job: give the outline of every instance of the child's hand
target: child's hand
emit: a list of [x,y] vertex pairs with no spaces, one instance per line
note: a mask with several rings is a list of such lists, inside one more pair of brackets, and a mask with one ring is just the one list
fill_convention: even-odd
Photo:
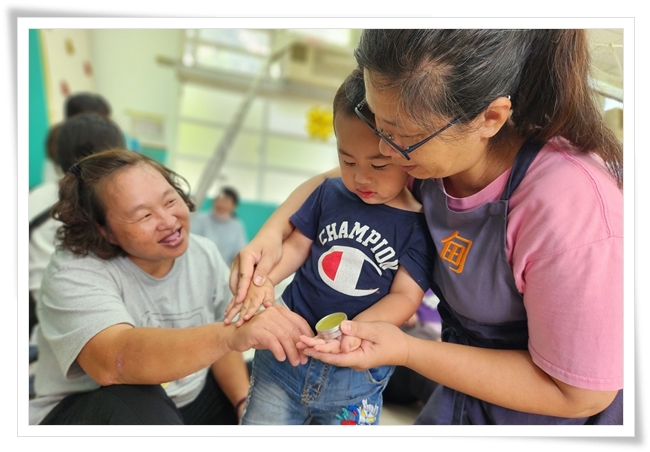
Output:
[[248,320],[257,313],[261,306],[269,307],[273,305],[274,301],[274,289],[273,285],[267,277],[266,282],[260,287],[253,285],[250,286],[246,295],[243,301],[238,303],[234,297],[226,308],[224,324],[229,325],[235,317],[239,312],[240,316],[236,324],[237,327],[241,326],[244,322]]

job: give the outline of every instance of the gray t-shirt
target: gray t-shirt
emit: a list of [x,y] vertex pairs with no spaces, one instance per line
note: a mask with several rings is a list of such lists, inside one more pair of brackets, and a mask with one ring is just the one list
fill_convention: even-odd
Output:
[[247,241],[246,235],[243,224],[240,219],[235,217],[226,219],[219,218],[211,211],[196,214],[198,215],[191,220],[191,232],[208,238],[216,244],[221,254],[228,265],[231,265],[240,250],[246,245]]
[[[176,259],[170,272],[164,278],[154,278],[125,257],[103,260],[94,255],[76,257],[66,251],[57,251],[46,269],[37,302],[40,327],[38,338],[39,357],[35,374],[35,386],[36,398],[30,401],[30,424],[38,424],[63,397],[72,393],[87,391],[100,387],[82,369],[76,361],[77,356],[88,341],[99,332],[113,325],[125,323],[138,327],[182,328],[201,325],[222,320],[226,306],[232,297],[228,282],[230,272],[214,243],[203,237],[191,234],[188,251]],[[165,390],[179,408],[188,404],[198,395],[204,384],[207,368],[166,385]]]

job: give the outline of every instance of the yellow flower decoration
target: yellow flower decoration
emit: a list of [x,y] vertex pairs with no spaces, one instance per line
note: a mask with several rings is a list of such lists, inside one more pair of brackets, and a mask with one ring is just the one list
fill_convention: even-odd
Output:
[[322,109],[317,107],[314,107],[307,112],[307,122],[306,129],[311,139],[315,139],[317,138],[326,141],[333,133],[333,115],[331,111]]

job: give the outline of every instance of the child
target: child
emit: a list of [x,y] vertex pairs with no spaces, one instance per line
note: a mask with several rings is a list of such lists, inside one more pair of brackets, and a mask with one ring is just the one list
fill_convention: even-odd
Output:
[[[326,179],[290,219],[296,228],[283,244],[282,259],[272,271],[262,287],[252,285],[242,303],[231,302],[226,311],[226,322],[230,322],[239,313],[238,326],[250,319],[263,303],[267,307],[273,302],[275,285],[296,271],[294,278],[278,300],[303,317],[313,328],[321,318],[335,312],[344,312],[348,319],[390,322],[400,326],[415,313],[430,285],[432,245],[421,206],[405,186],[409,175],[379,152],[379,138],[355,115],[355,107],[365,99],[362,72],[354,71],[339,88],[334,100],[334,128],[337,140],[341,177]],[[382,393],[395,366],[384,366],[364,371],[336,367],[314,360],[297,367],[278,361],[267,351],[257,350],[254,357],[248,403],[241,424],[378,424],[382,404]],[[360,341],[352,336],[325,341],[329,350],[347,352],[359,347]]]

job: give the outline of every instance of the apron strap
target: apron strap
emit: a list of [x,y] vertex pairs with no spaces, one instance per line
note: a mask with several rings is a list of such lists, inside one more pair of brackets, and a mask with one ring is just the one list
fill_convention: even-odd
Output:
[[502,192],[501,200],[508,200],[523,179],[530,165],[538,153],[545,143],[544,141],[540,141],[526,140],[518,152],[515,158],[510,176],[503,193]]

